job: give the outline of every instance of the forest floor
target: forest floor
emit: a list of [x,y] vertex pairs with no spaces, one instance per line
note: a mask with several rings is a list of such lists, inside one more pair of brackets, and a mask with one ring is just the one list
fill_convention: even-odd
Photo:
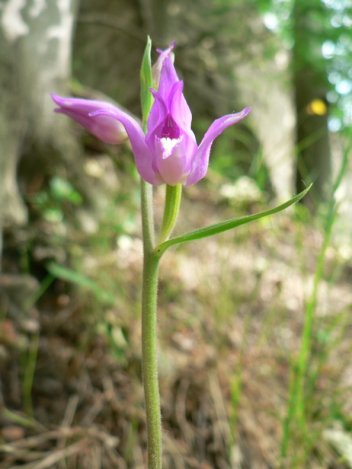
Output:
[[[319,284],[305,388],[305,422],[303,427],[292,421],[285,458],[282,449],[289,405],[289,390],[301,342],[301,335],[323,238],[318,222],[313,222],[305,211],[290,211],[216,237],[168,251],[161,263],[159,295],[159,319],[160,375],[164,437],[164,467],[169,469],[292,468],[351,468],[352,429],[351,288],[352,265],[341,245],[332,243],[326,251],[324,274]],[[138,185],[135,176],[113,175],[108,163],[102,158],[101,165],[92,162],[89,171],[115,188],[100,206],[101,215],[98,221],[81,207],[73,208],[65,202],[60,216],[57,205],[32,205],[33,214],[40,207],[41,213],[31,227],[8,237],[4,260],[4,273],[0,278],[1,296],[0,339],[1,403],[0,468],[62,469],[145,468],[146,433],[140,360],[140,291],[142,246],[138,210]],[[266,201],[245,203],[241,208],[221,195],[223,182],[214,179],[186,190],[177,231],[182,232],[231,217],[234,212],[251,211],[268,205]],[[158,219],[163,195],[159,188],[155,196]]]

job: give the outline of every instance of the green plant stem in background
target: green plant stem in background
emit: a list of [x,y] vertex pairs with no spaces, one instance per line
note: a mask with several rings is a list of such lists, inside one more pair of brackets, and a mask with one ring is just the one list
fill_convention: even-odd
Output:
[[[22,384],[23,402],[25,411],[28,416],[32,416],[33,412],[32,393],[35,370],[36,370],[38,352],[39,348],[40,334],[39,330],[29,339],[29,345],[24,357],[24,370]],[[30,297],[25,306],[25,310],[28,311],[32,308],[47,290],[53,282],[54,278],[50,273],[49,275],[45,277],[35,293]]]
[[177,218],[181,202],[182,192],[182,184],[178,184],[174,186],[166,185],[165,205],[160,235],[158,244],[160,244],[170,238],[170,236],[176,223]]
[[141,180],[141,200],[144,256],[143,271],[142,300],[142,365],[144,392],[147,418],[148,452],[148,469],[161,469],[162,465],[162,444],[160,403],[158,377],[157,336],[157,297],[159,257],[154,252],[154,231],[152,197],[152,186]]
[[327,250],[331,242],[332,233],[337,211],[336,192],[340,186],[347,169],[348,161],[348,157],[350,150],[349,148],[345,151],[339,172],[334,183],[331,196],[329,200],[324,222],[324,233],[323,242],[318,257],[313,282],[312,290],[306,306],[300,348],[297,360],[294,363],[292,368],[287,415],[283,425],[283,436],[281,444],[281,455],[284,463],[287,456],[291,437],[293,423],[297,423],[297,429],[300,433],[302,441],[306,441],[306,391],[305,387],[307,378],[309,363],[312,352],[312,345],[314,337],[314,325],[315,313],[318,297],[319,286],[323,275]]
[[39,344],[40,337],[39,332],[36,332],[30,340],[28,348],[26,352],[26,364],[24,368],[23,385],[22,384],[23,392],[23,404],[25,411],[28,416],[32,416],[33,414],[32,392],[35,370],[36,369]]

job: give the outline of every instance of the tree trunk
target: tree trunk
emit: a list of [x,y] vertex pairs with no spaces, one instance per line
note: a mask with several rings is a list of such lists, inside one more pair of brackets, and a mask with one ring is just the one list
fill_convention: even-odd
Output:
[[324,13],[321,8],[325,8],[320,0],[313,0],[309,3],[304,0],[295,0],[293,11],[294,35],[293,62],[293,72],[295,95],[295,106],[297,119],[296,138],[297,153],[296,182],[297,190],[301,191],[310,181],[315,182],[310,194],[305,200],[312,209],[316,208],[319,202],[324,201],[330,193],[331,179],[331,156],[328,127],[328,110],[326,95],[328,88],[327,77],[323,59],[320,54],[320,45],[316,32],[319,23],[315,15]]
[[[32,174],[42,171],[43,165],[39,155],[45,155],[47,169],[53,163],[52,154],[48,155],[47,144],[57,149],[66,159],[76,151],[69,135],[67,122],[63,119],[58,119],[52,111],[53,107],[50,97],[50,91],[63,92],[70,76],[71,62],[71,42],[77,1],[64,0],[41,2],[34,0],[4,0],[0,12],[0,88],[7,91],[2,96],[2,105],[0,111],[0,139],[1,143],[0,162],[0,234],[4,227],[12,227],[26,223],[27,214],[18,188],[17,167],[20,157],[25,153],[28,157],[28,166]],[[28,151],[31,144],[35,151]]]

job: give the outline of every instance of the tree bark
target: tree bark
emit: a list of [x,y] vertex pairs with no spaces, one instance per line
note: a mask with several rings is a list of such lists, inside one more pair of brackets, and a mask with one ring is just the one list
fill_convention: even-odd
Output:
[[40,172],[43,166],[40,157],[45,157],[45,167],[52,165],[52,155],[48,155],[48,144],[55,148],[66,158],[77,150],[72,143],[65,120],[58,120],[53,112],[53,107],[50,97],[50,92],[64,92],[71,72],[71,43],[77,1],[62,0],[41,2],[36,0],[5,0],[0,11],[0,88],[7,91],[2,95],[2,105],[0,109],[0,139],[1,143],[0,162],[0,234],[4,228],[25,224],[27,217],[27,212],[21,197],[18,185],[17,168],[21,156],[27,154],[31,174]]
[[318,53],[320,44],[315,30],[319,25],[313,14],[318,12],[323,13],[320,9],[325,8],[320,0],[313,0],[309,3],[304,0],[295,0],[293,11],[294,46],[293,51],[293,73],[295,96],[295,107],[297,120],[296,135],[296,150],[297,154],[296,181],[297,191],[301,191],[310,181],[314,182],[314,186],[305,202],[314,210],[320,202],[325,200],[330,193],[331,181],[331,154],[328,127],[328,108],[326,98],[328,87],[327,76],[323,59]]

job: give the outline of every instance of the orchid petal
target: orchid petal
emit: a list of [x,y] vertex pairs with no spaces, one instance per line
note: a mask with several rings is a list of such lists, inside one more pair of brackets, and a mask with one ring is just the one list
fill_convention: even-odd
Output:
[[145,137],[139,122],[127,113],[112,104],[96,100],[89,100],[77,98],[73,98],[61,97],[57,95],[52,95],[52,98],[59,107],[56,111],[67,115],[78,122],[97,137],[108,143],[118,143],[118,139],[113,137],[113,132],[119,124],[127,134],[129,138],[135,158],[136,165],[142,177],[148,182],[152,184],[159,184],[160,180],[152,168],[152,155],[145,141]]
[[156,163],[157,169],[164,183],[171,185],[175,185],[184,181],[187,177],[188,173],[185,172],[184,145],[182,137],[178,139],[162,138],[157,140],[156,146],[159,150],[160,157],[156,159]]
[[159,95],[163,98],[165,102],[167,102],[170,91],[175,83],[179,81],[174,65],[169,54],[164,60],[161,72],[159,86],[157,91]]
[[151,109],[148,119],[147,124],[147,133],[146,138],[148,142],[151,135],[155,133],[156,129],[161,125],[163,121],[167,116],[168,112],[167,105],[159,94],[156,91],[152,90],[151,91],[154,97],[154,102]]
[[192,114],[190,109],[183,94],[183,81],[179,81],[174,84],[169,97],[169,107],[170,113],[174,120],[182,129],[187,130],[191,128]]
[[75,98],[67,98],[52,94],[52,100],[59,106],[54,112],[65,114],[75,120],[98,138],[106,143],[113,144],[121,143],[128,137],[124,128],[119,122],[110,118],[103,117],[91,118],[88,113],[98,109],[106,109],[108,110],[116,108],[112,104],[100,101]]
[[157,49],[159,56],[156,62],[152,67],[153,85],[156,90],[159,86],[160,78],[164,62],[167,57],[171,57],[171,60],[174,61],[174,57],[173,50],[175,47],[175,42],[174,40],[166,50]]
[[186,185],[190,185],[196,183],[205,176],[208,168],[210,151],[213,143],[216,138],[227,128],[238,123],[250,113],[250,108],[244,108],[241,112],[227,115],[215,120],[211,125],[205,134],[194,156],[192,171],[186,182]]
[[100,108],[109,109],[117,107],[111,103],[103,101],[98,100],[94,100],[79,98],[65,97],[57,95],[52,92],[51,96],[54,102],[63,109],[70,109],[86,113],[87,115],[91,112]]
[[160,184],[161,182],[154,170],[152,165],[153,161],[153,156],[145,141],[145,136],[139,122],[127,113],[117,108],[110,110],[100,110],[90,113],[91,118],[99,115],[108,116],[117,120],[123,125],[129,137],[137,168],[141,176],[148,182],[152,184]]

